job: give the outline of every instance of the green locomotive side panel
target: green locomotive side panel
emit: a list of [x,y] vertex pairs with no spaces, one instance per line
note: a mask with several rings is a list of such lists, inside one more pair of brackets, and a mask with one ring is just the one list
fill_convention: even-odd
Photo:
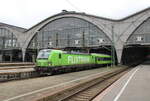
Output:
[[36,66],[45,67],[46,67],[49,65],[48,62],[49,64],[48,60],[41,59],[43,60],[39,59],[41,60],[38,59],[36,63]]

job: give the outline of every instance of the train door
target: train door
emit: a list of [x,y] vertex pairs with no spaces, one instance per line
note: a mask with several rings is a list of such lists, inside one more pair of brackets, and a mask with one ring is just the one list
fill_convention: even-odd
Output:
[[97,64],[97,57],[95,57],[95,64]]
[[58,64],[59,66],[62,65],[62,54],[60,52],[58,55]]

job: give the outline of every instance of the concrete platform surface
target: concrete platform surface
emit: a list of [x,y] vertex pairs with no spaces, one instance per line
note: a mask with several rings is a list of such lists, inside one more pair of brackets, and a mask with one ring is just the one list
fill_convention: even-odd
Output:
[[[50,93],[48,92],[53,92],[60,86],[64,86],[70,84],[77,83],[87,78],[88,78],[93,75],[93,76],[96,75],[110,71],[117,69],[118,68],[108,68],[104,67],[106,68],[100,68],[88,70],[76,72],[69,73],[57,75],[50,76],[44,77],[35,78],[23,80],[14,81],[5,83],[0,83],[0,101],[34,101],[30,99],[34,99],[41,96]],[[120,68],[122,67],[117,67]]]
[[96,97],[93,101],[150,101],[150,65],[140,65],[136,67],[129,72],[116,82],[113,85],[106,89],[103,93]]

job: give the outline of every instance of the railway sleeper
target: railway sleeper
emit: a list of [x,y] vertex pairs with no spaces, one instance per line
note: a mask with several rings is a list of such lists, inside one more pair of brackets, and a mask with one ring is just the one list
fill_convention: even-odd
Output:
[[[78,97],[75,94],[79,92],[81,92],[90,87],[93,85],[97,84],[98,83],[103,84],[103,85],[99,87],[101,88],[98,88],[95,90],[99,89],[101,91],[106,87],[113,83],[116,80],[109,82],[111,81],[107,81],[107,79],[108,78],[109,78],[119,73],[120,76],[120,72],[122,74],[121,72],[126,70],[128,68],[123,68],[125,69],[119,69],[112,72],[114,73],[110,72],[100,77],[93,78],[92,80],[86,81],[73,86],[74,87],[67,88],[65,91],[65,89],[59,92],[49,96],[42,98],[36,101],[71,101],[69,100],[74,101],[74,100],[77,101],[86,101],[87,97],[89,99],[90,97],[90,99],[92,98],[91,95],[96,95],[98,94],[94,94],[93,90],[90,90],[82,94],[87,96],[84,96],[86,97],[81,96],[76,100],[76,99],[69,99],[71,100],[67,99],[74,95],[75,97],[76,98]],[[117,81],[118,78],[119,77],[115,77]],[[105,75],[106,76],[108,77],[106,79]],[[106,75],[110,75],[108,76]],[[79,98],[81,97],[81,99]],[[88,99],[87,101],[89,101]]]

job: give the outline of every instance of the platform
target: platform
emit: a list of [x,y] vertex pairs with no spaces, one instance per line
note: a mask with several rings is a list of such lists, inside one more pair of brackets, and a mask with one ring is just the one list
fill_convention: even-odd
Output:
[[100,68],[88,70],[81,71],[69,73],[62,74],[50,76],[36,78],[21,80],[14,81],[12,82],[0,83],[0,92],[1,90],[0,97],[0,101],[35,101],[32,99],[37,99],[37,98],[49,93],[54,92],[60,88],[62,87],[66,87],[73,84],[78,83],[85,80],[90,77],[93,76],[99,75],[103,73],[106,73],[119,68],[123,68],[121,67],[111,68],[107,67],[109,68],[104,67],[106,68]]
[[0,70],[0,74],[2,74],[15,73],[26,72],[30,72],[34,71],[34,68],[25,68],[23,69],[14,69],[4,70]]
[[104,91],[103,93],[96,97],[93,101],[150,101],[150,65],[140,65],[136,67],[129,72],[121,78],[111,86]]

